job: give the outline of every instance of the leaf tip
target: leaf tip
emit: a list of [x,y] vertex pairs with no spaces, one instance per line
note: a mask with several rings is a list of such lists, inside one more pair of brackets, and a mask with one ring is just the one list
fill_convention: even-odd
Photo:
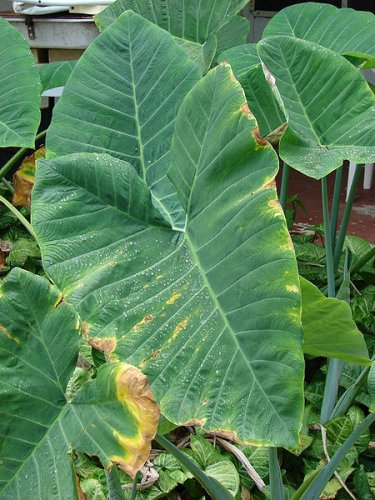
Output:
[[160,411],[153,394],[147,378],[141,371],[134,366],[122,363],[119,369],[116,377],[117,393],[118,398],[129,411],[136,423],[137,433],[132,437],[125,436],[114,430],[114,434],[124,450],[124,456],[113,456],[109,458],[114,462],[123,470],[133,478],[148,458],[151,448],[151,442],[156,434],[160,415]]

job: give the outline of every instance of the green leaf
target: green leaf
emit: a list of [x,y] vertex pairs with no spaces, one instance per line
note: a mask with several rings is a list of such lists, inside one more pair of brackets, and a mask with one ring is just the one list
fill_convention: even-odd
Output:
[[126,10],[132,10],[138,14],[168,31],[174,36],[184,40],[188,40],[202,44],[207,41],[210,35],[217,32],[221,28],[247,4],[247,0],[233,0],[229,2],[226,0],[207,0],[197,3],[196,0],[185,0],[182,4],[173,0],[155,0],[152,2],[145,2],[142,0],[118,0],[96,16],[95,21],[101,31],[105,29]]
[[[345,441],[354,430],[364,419],[364,415],[360,407],[352,406],[346,415],[341,417],[337,417],[326,424],[327,432],[327,437],[329,454],[331,455],[341,447]],[[355,451],[355,457],[360,453],[367,449],[370,438],[370,434],[369,429],[365,429],[354,445]],[[349,454],[347,454],[345,461],[347,462],[346,467],[353,465],[354,461],[350,459]]]
[[256,48],[256,44],[248,44],[232,48],[221,54],[217,61],[221,62],[228,61],[233,70],[235,76],[239,81],[244,89],[248,104],[258,123],[259,127],[260,135],[264,137],[282,125],[286,119],[265,77]]
[[216,31],[217,40],[217,54],[221,54],[225,51],[233,47],[236,47],[247,43],[247,39],[249,35],[250,27],[248,19],[240,15],[236,15],[230,19],[230,21],[225,24]]
[[375,162],[375,137],[373,133],[375,125],[375,98],[362,75],[347,61],[335,52],[311,42],[284,36],[276,36],[263,39],[257,47],[261,59],[275,79],[274,90],[280,97],[284,107],[288,122],[288,128],[284,133],[280,142],[280,155],[287,164],[311,177],[319,179],[342,165],[344,159],[358,163]]
[[237,79],[239,79],[247,74],[250,68],[257,65],[261,64],[256,48],[256,44],[251,43],[234,47],[220,54],[217,62],[228,62],[231,66],[234,73]]
[[367,348],[363,335],[358,329],[352,318],[350,306],[346,302],[332,298],[326,298],[314,285],[300,276],[301,291],[302,293],[302,323],[304,336],[303,349],[306,354],[317,356],[331,357],[350,362],[354,362],[364,364],[370,364]]
[[[149,453],[151,440],[156,431],[158,410],[147,392],[144,376],[133,367],[119,363],[103,366],[98,371],[96,379],[88,383],[78,392],[73,401],[68,403],[65,396],[67,385],[76,363],[80,337],[77,330],[78,318],[72,306],[61,301],[61,293],[45,279],[19,269],[11,271],[2,283],[0,301],[0,314],[2,321],[0,332],[0,361],[2,367],[0,381],[1,412],[0,429],[1,436],[0,455],[2,466],[0,471],[1,493],[2,498],[26,497],[31,498],[47,498],[52,494],[60,498],[77,498],[75,475],[69,453],[71,448],[92,455],[97,455],[105,467],[109,467],[115,462],[132,474],[142,466]],[[139,416],[139,406],[143,409],[142,417]]]
[[304,493],[303,500],[314,500],[319,497],[331,477],[342,461],[364,431],[366,431],[375,419],[375,415],[373,414],[367,416],[353,431],[340,448],[335,453],[331,458],[330,462],[324,466],[313,480]]
[[238,473],[233,463],[228,460],[222,460],[206,467],[205,471],[207,475],[214,478],[218,481],[235,497],[238,493],[240,482]]
[[14,242],[7,258],[6,263],[13,267],[18,266],[23,266],[28,258],[40,258],[40,250],[38,245],[36,241],[31,239],[25,238],[19,238]]
[[34,141],[40,119],[40,83],[36,65],[28,44],[18,30],[12,26],[4,19],[0,17],[0,83],[1,87],[0,100],[0,147],[34,147]]
[[277,170],[277,158],[271,147],[258,144],[252,134],[256,125],[244,108],[245,95],[228,66],[220,65],[197,84],[185,99],[178,116],[169,173],[187,213],[187,225],[183,231],[172,230],[152,206],[150,191],[128,164],[104,155],[73,155],[39,163],[33,195],[33,221],[41,245],[45,269],[62,290],[66,299],[77,307],[92,345],[106,351],[110,359],[124,359],[142,369],[150,378],[154,392],[166,418],[176,424],[194,421],[208,430],[217,430],[246,442],[292,446],[297,443],[302,414],[303,359],[301,345],[299,286],[295,259],[282,211],[278,203],[273,180]]
[[186,40],[175,38],[178,43],[184,50],[190,59],[195,62],[198,66],[202,74],[206,73],[210,67],[216,52],[217,42],[216,36],[213,34],[203,45],[193,42]]
[[164,469],[173,471],[174,470],[180,470],[180,465],[177,459],[174,457],[169,453],[160,453],[160,454],[156,456],[153,462],[154,466],[164,468]]
[[290,36],[313,42],[361,62],[364,67],[373,67],[375,60],[375,16],[369,12],[361,12],[351,9],[343,8],[339,9],[331,5],[310,2],[291,6],[282,10],[273,17],[267,25],[263,34],[263,38],[279,35]]
[[[80,481],[80,486],[84,494],[91,500],[106,500],[107,496],[106,492],[102,483],[99,479],[92,478],[88,478]],[[104,471],[103,474],[104,476]]]
[[223,458],[218,450],[208,441],[204,437],[196,435],[192,435],[190,439],[190,445],[193,452],[193,458],[197,461],[200,466],[204,468],[217,462],[222,460]]
[[47,135],[48,158],[75,152],[90,152],[107,153],[131,163],[152,189],[153,200],[166,217],[182,225],[184,216],[174,188],[166,177],[166,171],[170,162],[169,153],[177,112],[183,98],[200,77],[198,67],[191,61],[168,33],[129,10],[121,16],[99,37],[88,48],[78,62],[65,87],[63,95],[54,109],[54,118]]
[[361,500],[373,500],[374,496],[371,490],[366,472],[364,466],[360,465],[358,469],[356,470],[353,481],[354,483],[356,493]]
[[[266,478],[268,474],[269,464],[269,453],[268,448],[264,447],[248,446],[243,446],[239,445],[238,448],[243,452],[250,463],[262,479]],[[239,473],[240,479],[240,484],[249,490],[253,488],[254,482],[250,476],[248,472],[242,463],[237,462],[237,469]]]
[[307,401],[311,403],[312,406],[316,409],[320,409],[322,404],[324,391],[325,382],[321,375],[321,372],[318,372],[317,376],[310,383],[306,385],[305,392],[305,397]]
[[237,0],[230,2],[223,0],[206,0],[198,5],[195,0],[184,0],[181,5],[172,0],[157,0],[150,3],[139,0],[118,0],[94,17],[100,31],[106,30],[124,11],[131,10],[159,26],[173,35],[176,41],[199,66],[203,74],[207,72],[216,54],[230,47],[245,43],[249,32],[249,23],[244,17],[236,16],[240,9],[246,5],[246,0]]
[[39,74],[42,86],[42,92],[53,88],[65,86],[77,62],[78,61],[61,61],[45,64],[43,64],[38,67],[39,71]]
[[187,453],[174,446],[170,441],[163,436],[157,435],[155,439],[157,443],[164,447],[168,451],[177,459],[188,472],[188,474],[192,474],[194,477],[214,500],[228,500],[233,497],[226,488],[213,476],[206,474],[193,459],[189,457]]

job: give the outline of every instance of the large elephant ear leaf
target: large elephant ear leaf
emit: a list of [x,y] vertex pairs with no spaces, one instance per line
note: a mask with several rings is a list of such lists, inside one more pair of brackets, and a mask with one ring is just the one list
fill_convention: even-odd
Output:
[[184,0],[184,2],[177,2],[173,0],[155,0],[152,2],[145,2],[142,0],[118,0],[95,17],[95,21],[101,31],[105,29],[126,10],[132,10],[138,14],[168,31],[174,36],[181,39],[203,44],[208,39],[211,34],[216,32],[230,21],[248,2],[247,0],[234,0],[229,2],[226,0],[206,0],[202,3],[195,0]]
[[50,157],[76,152],[105,152],[131,163],[152,190],[155,203],[172,222],[183,224],[183,213],[173,187],[165,176],[169,163],[169,151],[178,109],[184,97],[201,76],[198,68],[172,38],[170,34],[131,11],[127,11],[91,44],[77,63],[65,87],[64,93],[54,111],[54,117],[47,135],[47,152]]
[[79,340],[78,317],[73,307],[64,302],[60,293],[44,278],[17,269],[10,272],[2,284],[0,295],[0,361],[1,365],[0,384],[1,413],[0,426],[1,437],[0,448],[0,498],[49,498],[53,495],[59,498],[77,498],[76,483],[71,456],[71,449],[98,456],[107,468],[115,462],[133,477],[147,458],[150,448],[150,443],[156,431],[159,412],[144,376],[136,368],[120,363],[105,366],[98,371],[97,378],[83,387],[73,401],[67,402],[65,391],[77,361]]
[[0,84],[1,88],[0,99],[0,147],[34,147],[35,136],[40,120],[40,82],[36,65],[28,44],[18,30],[12,26],[4,19],[0,18]]
[[358,163],[375,162],[375,98],[365,80],[355,67],[339,55],[332,51],[314,43],[285,36],[267,37],[258,44],[258,53],[271,74],[268,80],[274,79],[274,91],[281,97],[288,123],[288,128],[283,135],[280,142],[280,155],[286,163],[309,176],[319,179],[340,166],[345,159]]
[[291,6],[282,10],[273,17],[264,30],[263,38],[280,35],[288,36],[313,42],[345,56],[357,65],[364,67],[375,67],[375,15],[369,12],[360,12],[352,9],[342,8],[337,8],[331,5],[310,2]]
[[256,122],[248,112],[244,94],[228,65],[220,65],[197,84],[185,99],[178,115],[169,172],[187,214],[185,230],[173,230],[153,208],[149,189],[130,165],[105,155],[88,154],[72,155],[40,162],[33,194],[33,222],[40,242],[46,270],[63,291],[66,300],[75,305],[84,323],[85,334],[93,346],[106,352],[110,359],[127,361],[147,374],[163,414],[176,425],[191,422],[241,441],[284,446],[296,446],[302,416],[303,365],[299,286],[296,261],[274,185],[278,159],[270,146],[256,140]]
[[[245,43],[249,32],[249,23],[244,17],[235,15],[247,4],[247,0],[236,0],[228,2],[227,0],[206,0],[202,3],[195,0],[186,0],[182,2],[176,2],[172,0],[158,0],[151,2],[145,2],[141,0],[117,0],[94,18],[100,32],[107,28],[126,10],[131,10],[159,26],[172,34],[180,45],[185,48],[190,57],[198,63],[204,74],[209,68],[216,52],[219,53],[228,48]],[[213,38],[218,41],[209,59],[207,56],[207,46],[205,50],[204,48],[208,41]],[[204,49],[206,53],[202,64],[203,53]]]

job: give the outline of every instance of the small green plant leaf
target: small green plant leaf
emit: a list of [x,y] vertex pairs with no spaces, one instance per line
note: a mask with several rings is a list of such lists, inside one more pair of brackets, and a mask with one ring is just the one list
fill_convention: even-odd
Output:
[[0,45],[1,49],[0,56],[0,84],[1,88],[0,99],[0,147],[34,147],[34,141],[40,119],[40,82],[36,65],[28,44],[19,31],[3,18],[0,18]]
[[351,9],[335,7],[331,5],[310,2],[291,6],[284,9],[273,17],[264,30],[263,38],[280,35],[289,36],[313,42],[330,49],[342,55],[350,57],[353,61],[365,67],[373,67],[375,60],[375,15],[369,12],[362,12]]
[[219,451],[208,441],[204,437],[196,435],[192,435],[190,438],[190,445],[193,452],[193,457],[199,464],[203,469],[207,468],[207,466],[212,465],[217,462],[222,460],[222,457]]
[[32,498],[46,498],[53,493],[61,498],[77,498],[75,475],[69,453],[72,449],[99,457],[104,467],[109,468],[115,462],[133,477],[146,460],[150,450],[151,441],[156,431],[159,414],[158,408],[147,385],[146,377],[134,367],[120,363],[102,366],[97,373],[97,378],[85,384],[70,403],[65,395],[68,382],[76,364],[79,343],[78,318],[73,308],[64,302],[58,290],[45,279],[19,269],[10,272],[2,284],[0,299],[0,315],[2,322],[0,329],[0,355],[2,367],[0,381],[1,412],[0,429],[1,434],[0,459],[1,496],[8,499],[17,496]]
[[210,476],[199,467],[196,461],[189,457],[187,453],[175,446],[167,439],[163,436],[157,435],[155,439],[163,448],[169,452],[189,471],[214,500],[229,500],[233,498],[231,494],[218,480],[214,475]]
[[331,458],[331,459],[319,472],[306,489],[302,498],[305,500],[317,500],[328,482],[347,454],[361,436],[370,426],[375,420],[375,414],[369,414],[364,420],[359,423],[350,435],[339,448]]
[[38,67],[40,78],[42,86],[42,92],[51,89],[58,87],[63,87],[66,83],[70,76],[77,62],[78,61],[59,61],[57,62],[43,64]]
[[340,55],[315,43],[285,36],[276,36],[263,39],[257,46],[260,57],[276,81],[272,84],[274,90],[280,97],[284,107],[288,122],[288,128],[284,133],[280,142],[280,155],[287,164],[311,177],[319,179],[341,166],[344,158],[357,163],[375,162],[375,137],[373,133],[375,125],[375,97],[369,88],[364,78],[359,71]]
[[303,349],[306,354],[317,356],[331,357],[350,362],[354,362],[368,365],[371,363],[368,356],[367,347],[363,336],[352,319],[352,315],[350,307],[346,302],[332,298],[326,298],[314,285],[300,276],[301,291],[302,293],[302,323],[304,335]]
[[240,482],[239,475],[233,463],[228,460],[221,460],[210,465],[206,467],[205,472],[207,475],[214,478],[219,482],[235,497],[238,493]]
[[355,472],[353,481],[354,483],[356,493],[359,499],[364,500],[374,500],[374,495],[370,488],[368,478],[364,466],[360,465],[356,472]]

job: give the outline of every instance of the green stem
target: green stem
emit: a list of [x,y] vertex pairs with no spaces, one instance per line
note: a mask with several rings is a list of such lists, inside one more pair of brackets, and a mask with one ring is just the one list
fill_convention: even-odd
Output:
[[7,200],[2,196],[0,194],[0,202],[2,202],[17,218],[20,222],[28,231],[34,238],[36,241],[37,239],[36,235],[31,225],[21,213]]
[[7,180],[4,178],[3,177],[2,182],[7,189],[13,194],[14,194],[15,190],[11,183]]
[[362,434],[375,420],[375,414],[369,414],[356,428],[332,457],[331,459],[324,467],[308,488],[303,497],[304,500],[315,500],[319,498],[326,485],[340,464],[352,447]]
[[285,498],[284,490],[281,472],[280,467],[278,460],[278,452],[277,448],[269,448],[269,467],[270,489],[270,496],[272,500],[284,500]]
[[333,247],[334,249],[335,244],[337,228],[338,219],[340,204],[340,197],[342,185],[343,173],[343,166],[336,170],[334,190],[331,212],[331,234]]
[[290,173],[290,167],[285,162],[283,163],[282,176],[280,192],[279,201],[282,208],[285,213],[286,207],[288,190]]
[[[328,368],[320,417],[320,421],[323,425],[329,420],[336,402],[338,391],[340,378],[343,366],[343,362],[336,359],[332,359],[328,361]],[[323,212],[325,236],[326,263],[327,275],[328,297],[336,297],[334,266],[333,263],[333,252],[328,202],[328,195],[326,178],[322,178],[322,196]]]
[[137,476],[136,476],[133,482],[131,493],[131,497],[130,500],[136,500],[137,492]]
[[[375,256],[375,245],[373,248],[362,257],[354,264],[353,265],[350,270],[351,275],[353,276],[358,272],[362,269],[361,268]],[[340,287],[343,281],[343,276],[341,275],[335,280],[336,287]],[[327,287],[321,288],[321,292],[325,295],[327,294]]]
[[[366,382],[368,375],[371,366],[366,366],[362,371],[355,381],[342,395],[335,406],[330,417],[333,418],[340,416],[345,415],[348,410],[354,401],[355,397],[356,397],[360,390]],[[370,359],[375,362],[375,355]]]
[[339,382],[342,372],[344,366],[344,362],[340,360],[336,359],[331,359],[327,361],[328,367],[323,398],[320,419],[320,423],[323,425],[332,418],[332,414],[336,403],[338,392],[339,386]]
[[333,249],[331,233],[330,221],[328,203],[328,198],[327,183],[326,178],[322,178],[322,196],[323,214],[324,222],[325,240],[326,262],[327,275],[328,295],[330,297],[335,297],[336,294],[335,289],[335,277],[333,261]]
[[338,236],[334,254],[334,271],[337,272],[343,247],[350,219],[353,203],[358,184],[360,174],[362,165],[358,164],[356,167],[352,183],[346,203],[340,229]]
[[[26,147],[19,149],[15,154],[0,170],[0,180],[4,178],[7,173],[20,161],[31,148],[27,148]],[[35,138],[35,142],[36,142],[43,138],[46,134],[46,130],[37,135]]]
[[209,476],[185,453],[175,446],[167,439],[158,433],[155,438],[155,441],[168,451],[182,464],[192,473],[195,478],[208,493],[213,500],[233,500],[232,495],[215,479]]

